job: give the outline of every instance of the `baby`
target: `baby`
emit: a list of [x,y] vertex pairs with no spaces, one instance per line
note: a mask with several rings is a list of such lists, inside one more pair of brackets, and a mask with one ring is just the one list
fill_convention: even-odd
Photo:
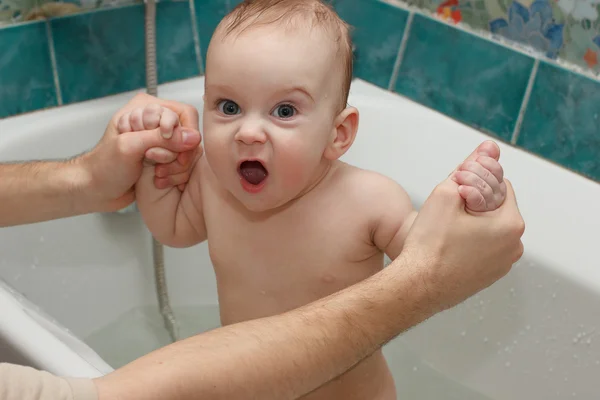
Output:
[[[358,129],[358,110],[346,105],[352,74],[352,46],[347,26],[332,9],[317,0],[257,0],[243,2],[221,21],[214,34],[207,53],[203,120],[204,154],[195,164],[186,189],[157,189],[153,182],[160,169],[147,166],[136,186],[136,197],[142,217],[155,238],[166,246],[187,247],[207,240],[217,280],[222,325],[286,312],[359,282],[383,268],[384,253],[393,259],[398,256],[416,214],[406,193],[396,182],[377,173],[356,168],[338,160],[352,144]],[[395,386],[384,357],[379,351],[342,376],[305,397],[314,400],[396,400]],[[505,191],[501,169],[495,157],[482,156],[461,166],[454,175],[468,207],[474,211],[493,210],[503,202]],[[170,110],[152,106],[124,115],[119,124],[122,131],[160,128],[167,131],[178,128],[177,116]],[[491,153],[498,153],[497,148],[491,144]]]

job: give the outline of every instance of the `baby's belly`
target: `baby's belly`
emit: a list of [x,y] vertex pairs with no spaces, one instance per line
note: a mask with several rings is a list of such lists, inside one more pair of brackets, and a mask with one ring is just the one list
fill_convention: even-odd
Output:
[[294,309],[330,295],[369,277],[382,268],[382,257],[374,257],[370,260],[364,260],[358,263],[346,261],[340,257],[334,262],[294,258],[296,262],[291,264],[269,260],[265,262],[245,263],[235,259],[225,263],[219,263],[220,257],[212,257],[217,281],[221,321],[224,325],[277,314]]

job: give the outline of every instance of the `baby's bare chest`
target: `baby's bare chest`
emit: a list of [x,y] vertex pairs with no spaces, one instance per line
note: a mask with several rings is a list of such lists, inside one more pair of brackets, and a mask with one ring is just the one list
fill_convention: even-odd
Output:
[[205,202],[204,207],[209,249],[217,277],[230,282],[235,281],[246,286],[269,287],[276,285],[281,288],[307,285],[318,290],[319,285],[334,286],[336,290],[365,278],[374,272],[372,266],[380,266],[379,253],[371,241],[367,216],[358,215],[342,208],[334,209],[325,209],[308,204],[289,208],[263,219],[250,219],[225,202],[214,199]]

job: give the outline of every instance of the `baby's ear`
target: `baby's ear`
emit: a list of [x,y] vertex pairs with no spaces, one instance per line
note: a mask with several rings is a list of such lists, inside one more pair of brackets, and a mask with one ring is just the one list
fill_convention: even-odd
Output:
[[337,160],[349,149],[355,139],[358,127],[359,117],[358,110],[354,107],[347,107],[337,116],[334,122],[334,126],[331,138],[324,153],[325,158],[332,160]]

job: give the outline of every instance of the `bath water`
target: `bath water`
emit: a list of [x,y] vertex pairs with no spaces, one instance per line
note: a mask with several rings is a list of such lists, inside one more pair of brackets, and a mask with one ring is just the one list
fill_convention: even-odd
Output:
[[[164,327],[162,318],[156,306],[146,306],[133,309],[122,315],[113,322],[94,332],[84,339],[106,362],[114,368],[120,367],[141,356],[170,343],[170,338]],[[423,361],[400,336],[385,346],[383,350],[395,380],[399,399],[406,400],[493,400],[451,379]],[[173,308],[179,327],[179,334],[182,339],[220,326],[218,307],[213,305],[200,306],[178,307]]]

